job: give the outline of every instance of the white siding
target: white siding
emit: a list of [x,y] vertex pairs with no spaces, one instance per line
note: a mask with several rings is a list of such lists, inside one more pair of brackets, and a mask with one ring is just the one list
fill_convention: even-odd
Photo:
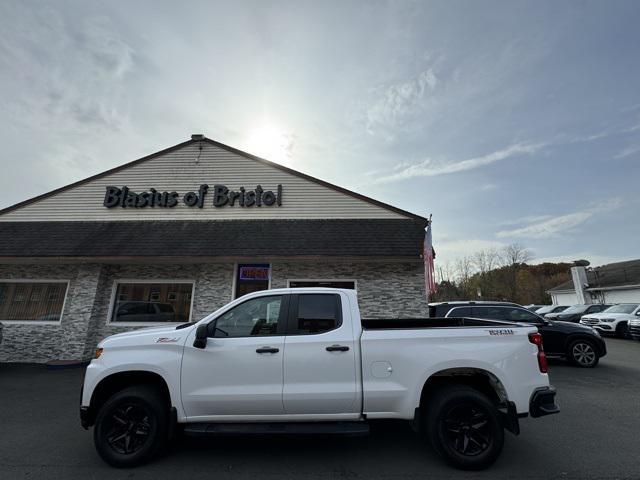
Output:
[[577,295],[574,293],[551,293],[552,299],[552,304],[557,305],[565,305],[570,306],[578,303]]
[[612,290],[604,291],[605,297],[605,303],[640,303],[640,288],[635,289],[617,290]]
[[[399,213],[353,197],[273,167],[204,142],[199,161],[195,162],[198,152],[198,144],[192,144],[62,192],[1,215],[0,221],[101,220],[110,220],[263,219],[342,218],[407,218]],[[217,208],[212,206],[213,196],[211,191],[207,194],[204,208],[188,207],[182,203],[182,196],[189,191],[197,191],[200,184],[205,183],[212,189],[214,184],[223,184],[233,191],[243,186],[247,189],[253,189],[259,184],[266,190],[276,190],[278,183],[283,187],[282,206],[242,207],[238,206]],[[116,207],[108,209],[103,206],[105,187],[110,185],[121,187],[125,185],[137,193],[154,188],[159,191],[177,191],[180,195],[180,203],[174,208],[126,208]]]

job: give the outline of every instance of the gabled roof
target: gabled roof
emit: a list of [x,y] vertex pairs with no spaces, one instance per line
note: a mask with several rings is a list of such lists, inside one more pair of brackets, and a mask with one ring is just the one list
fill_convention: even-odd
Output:
[[257,156],[205,137],[193,136],[197,137],[187,141],[108,170],[62,187],[18,203],[0,210],[0,215],[10,212],[25,206],[106,176],[182,148],[188,145],[204,142],[238,155],[248,158],[263,164],[314,183],[371,204],[399,214],[427,225],[429,221],[427,218],[418,215],[338,186]]
[[[640,284],[640,259],[613,263],[597,267],[591,270],[587,270],[588,289],[596,290],[604,288],[621,287]],[[573,281],[569,280],[549,290],[548,293],[556,293],[566,291],[574,291]]]
[[89,221],[7,222],[0,225],[0,258],[120,257],[231,257],[238,258],[261,257],[372,257],[420,259],[424,237],[423,223],[407,219],[327,219],[271,220],[170,221]]

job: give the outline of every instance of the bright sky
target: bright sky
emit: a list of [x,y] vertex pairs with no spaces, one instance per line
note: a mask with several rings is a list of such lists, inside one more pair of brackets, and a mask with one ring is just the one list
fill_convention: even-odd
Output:
[[282,1],[163,1],[65,1],[47,2],[3,0],[0,5],[0,208],[189,139],[190,133],[199,133],[416,213],[434,216],[434,243],[441,263],[481,248],[517,242],[530,248],[538,260],[590,259],[593,264],[640,257],[640,1],[435,1]]

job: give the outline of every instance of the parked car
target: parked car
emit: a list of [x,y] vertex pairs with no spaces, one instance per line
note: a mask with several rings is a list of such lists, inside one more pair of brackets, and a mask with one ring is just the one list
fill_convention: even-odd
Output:
[[99,343],[96,356],[87,367],[80,400],[80,416],[83,427],[94,426],[94,442],[100,456],[112,466],[131,467],[146,461],[164,448],[176,423],[183,425],[184,434],[211,435],[250,433],[268,434],[281,433],[297,434],[325,433],[366,434],[369,419],[405,419],[423,431],[436,451],[452,464],[465,470],[488,467],[498,456],[504,443],[504,429],[518,433],[518,417],[556,414],[555,391],[550,386],[540,333],[530,325],[488,320],[451,318],[433,319],[361,319],[355,290],[316,288],[289,288],[255,292],[242,296],[196,323],[139,330],[111,336]]
[[624,338],[629,337],[628,322],[640,316],[640,304],[633,304],[620,304],[614,305],[597,314],[592,314],[587,316],[583,316],[580,321],[581,324],[590,326],[604,333],[615,333],[617,337]]
[[635,340],[640,340],[640,314],[639,316],[636,312],[636,317],[628,322],[628,327],[630,336]]
[[137,301],[127,301],[119,304],[115,310],[114,319],[120,322],[180,322],[186,320],[176,314],[172,305],[168,303]]
[[530,304],[523,307],[533,312],[537,312],[540,309],[546,306],[547,305],[541,305]]
[[536,314],[542,316],[547,315],[545,314],[562,312],[568,308],[568,306],[558,305],[549,305],[541,308],[535,311]]
[[582,316],[590,314],[598,313],[610,307],[610,304],[575,304],[560,312],[545,314],[546,319],[578,323],[582,317]]
[[594,367],[598,364],[600,358],[606,355],[606,345],[599,333],[590,327],[582,325],[548,320],[514,303],[496,302],[471,302],[455,302],[435,304],[430,304],[430,310],[437,311],[447,317],[467,317],[529,323],[536,326],[542,335],[544,351],[548,357],[555,357],[564,358],[574,365],[587,368]]

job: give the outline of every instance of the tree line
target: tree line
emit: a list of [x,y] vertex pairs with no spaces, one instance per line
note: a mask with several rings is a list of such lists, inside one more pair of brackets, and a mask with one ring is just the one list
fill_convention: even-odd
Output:
[[512,244],[499,249],[493,248],[480,250],[471,255],[459,258],[452,264],[436,265],[435,271],[438,288],[437,292],[431,296],[430,301],[477,300],[509,301],[524,304],[551,304],[551,298],[546,291],[570,279],[570,263],[544,263],[533,265],[527,264],[532,258],[531,251],[519,244]]

